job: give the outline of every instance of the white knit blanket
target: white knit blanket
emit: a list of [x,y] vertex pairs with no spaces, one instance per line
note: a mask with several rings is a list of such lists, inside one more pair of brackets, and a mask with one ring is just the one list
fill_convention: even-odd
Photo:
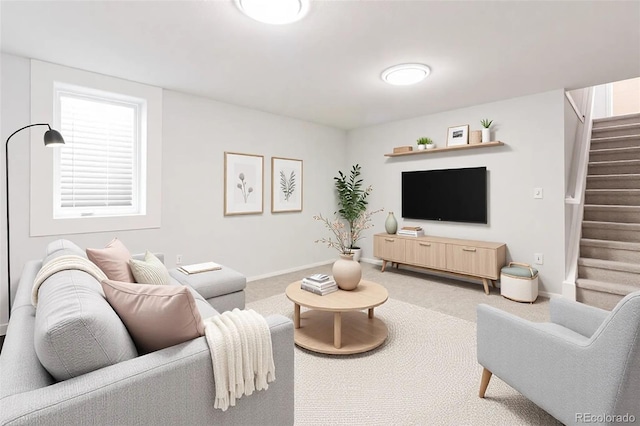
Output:
[[275,380],[275,367],[273,357],[271,335],[266,319],[252,310],[240,310],[236,308],[232,311],[227,311],[222,314],[204,320],[206,338],[210,349],[215,381],[215,398],[214,407],[226,411],[229,406],[235,406],[235,401],[244,395],[250,395],[256,390],[268,389],[268,383]]
[[47,278],[58,272],[65,270],[79,270],[88,273],[100,282],[108,278],[100,268],[88,259],[78,255],[64,255],[53,259],[42,266],[36,276],[33,284],[31,301],[34,307],[37,306],[38,300],[38,294],[40,287]]

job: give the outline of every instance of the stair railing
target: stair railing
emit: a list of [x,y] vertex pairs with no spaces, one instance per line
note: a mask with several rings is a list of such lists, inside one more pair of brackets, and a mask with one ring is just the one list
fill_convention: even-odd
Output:
[[593,88],[586,88],[581,110],[583,114],[578,111],[575,104],[569,95],[570,102],[580,119],[573,149],[569,175],[568,176],[565,194],[565,221],[566,225],[565,234],[565,278],[562,291],[564,297],[576,301],[576,284],[583,216],[585,192],[591,139],[594,90]]

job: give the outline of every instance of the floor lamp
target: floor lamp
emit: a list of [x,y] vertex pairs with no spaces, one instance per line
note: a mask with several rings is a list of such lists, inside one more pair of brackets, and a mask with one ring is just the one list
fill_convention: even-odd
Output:
[[10,318],[12,305],[11,300],[11,284],[10,261],[10,234],[9,211],[9,154],[8,150],[9,142],[14,135],[25,129],[36,126],[47,126],[48,128],[44,135],[44,145],[47,147],[54,147],[64,145],[64,140],[62,136],[58,131],[51,129],[50,125],[46,123],[38,123],[29,125],[28,125],[17,130],[10,135],[6,141],[5,150],[6,195],[6,219],[7,241],[7,273],[8,305],[9,309],[8,314],[8,318]]

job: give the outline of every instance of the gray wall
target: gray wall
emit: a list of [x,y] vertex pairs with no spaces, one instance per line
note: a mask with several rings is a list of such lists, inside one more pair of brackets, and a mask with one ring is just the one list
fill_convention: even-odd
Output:
[[[561,293],[564,268],[564,197],[565,115],[564,92],[560,90],[344,132],[340,130],[165,90],[163,105],[162,225],[160,229],[70,235],[81,247],[101,247],[117,234],[134,253],[149,249],[166,253],[168,266],[173,266],[176,254],[182,254],[186,263],[214,260],[234,268],[251,277],[266,276],[332,260],[335,254],[313,240],[329,234],[311,217],[318,213],[331,214],[335,209],[333,178],[338,170],[346,170],[354,163],[362,164],[365,183],[374,186],[370,207],[387,210],[374,218],[374,225],[362,243],[364,258],[373,259],[372,234],[383,231],[387,212],[394,211],[401,225],[420,224],[430,235],[506,242],[508,259],[533,263],[533,253],[544,253],[545,263],[539,266],[542,292]],[[489,224],[485,225],[403,221],[400,212],[400,173],[404,170],[438,169],[487,165],[489,172]],[[28,132],[12,138],[10,153],[13,287],[25,261],[41,257],[46,243],[61,236],[29,238],[29,147]],[[224,150],[265,155],[265,212],[261,215],[223,217],[223,178]],[[2,54],[0,134],[4,139],[16,129],[30,122],[29,87],[29,59]],[[445,146],[447,127],[469,123],[472,130],[479,129],[481,118],[494,119],[493,138],[504,142],[506,146],[394,158],[383,157],[396,146],[413,145],[418,137],[429,136],[440,146]],[[302,213],[270,214],[271,156],[298,158],[304,160],[304,209]],[[6,322],[6,272],[3,267],[0,297],[0,323]],[[544,200],[533,200],[533,187],[544,188]],[[6,257],[5,245],[0,245],[2,258]]]
[[[544,264],[534,266],[540,270],[541,291],[560,294],[564,277],[564,133],[565,102],[564,90],[550,92],[472,107],[351,131],[348,135],[348,158],[362,165],[365,182],[374,186],[370,205],[385,207],[386,213],[393,210],[401,225],[421,225],[429,235],[502,242],[506,243],[508,260],[533,263],[534,253],[544,253]],[[489,204],[488,225],[483,225],[409,220],[401,220],[401,171],[484,166],[488,168]],[[479,130],[482,118],[494,119],[492,139],[504,142],[505,146],[390,158],[383,155],[392,151],[394,146],[414,145],[417,138],[424,136],[431,137],[440,148],[446,146],[447,127],[469,123],[471,130]],[[384,217],[378,217],[377,226],[368,232],[366,241],[362,245],[364,258],[373,258],[371,234],[383,231]],[[543,187],[544,199],[533,199],[533,187]]]
[[[163,96],[162,225],[160,229],[82,234],[29,238],[29,131],[24,131],[12,138],[10,151],[11,237],[12,288],[16,288],[22,265],[28,260],[42,257],[47,242],[65,236],[82,247],[103,247],[116,234],[132,252],[141,252],[147,249],[164,252],[169,266],[173,266],[177,254],[182,254],[184,264],[210,260],[227,265],[251,277],[263,276],[331,260],[335,254],[313,241],[327,233],[311,216],[319,212],[334,212],[335,199],[332,179],[337,170],[346,168],[345,149],[346,131],[226,104],[198,97],[165,90]],[[264,213],[260,215],[223,216],[223,183],[224,151],[264,155]],[[1,136],[4,141],[15,130],[30,123],[30,68],[28,59],[2,54],[1,59]],[[271,213],[271,156],[302,159],[304,169],[304,204],[302,213]],[[7,313],[5,260],[1,264],[2,283],[0,294],[0,324],[6,323]],[[2,242],[6,239],[3,213],[1,215]],[[3,243],[1,257],[6,260],[6,250]],[[2,201],[6,199],[2,185]]]

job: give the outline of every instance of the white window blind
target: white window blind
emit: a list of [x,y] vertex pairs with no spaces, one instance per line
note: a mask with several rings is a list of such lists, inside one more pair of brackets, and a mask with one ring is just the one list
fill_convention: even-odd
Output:
[[100,97],[60,90],[57,94],[60,128],[66,144],[58,152],[55,206],[54,211],[56,217],[103,216],[141,214],[139,195],[140,191],[140,146],[141,104],[121,101],[104,96]]

